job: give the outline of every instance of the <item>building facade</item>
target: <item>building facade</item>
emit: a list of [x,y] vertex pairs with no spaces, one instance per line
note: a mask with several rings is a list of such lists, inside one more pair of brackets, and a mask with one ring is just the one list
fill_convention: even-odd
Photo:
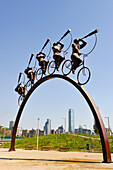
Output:
[[29,131],[29,137],[33,137],[36,136],[36,130],[32,128],[33,129]]
[[63,133],[64,131],[63,125],[62,125],[59,127],[58,128],[60,131],[60,133]]
[[10,121],[9,124],[9,128],[11,131],[11,136],[13,132],[14,122],[14,121]]
[[27,130],[22,130],[22,136],[25,137],[29,137],[29,130],[25,129]]
[[49,119],[48,118],[45,124],[44,129],[46,135],[51,134],[51,120]]
[[68,114],[68,121],[69,119],[68,126],[69,124],[68,132],[73,133],[74,133],[74,125],[75,127],[74,122],[74,110],[73,109],[69,109]]
[[22,135],[22,131],[23,131],[22,127],[18,127],[17,129],[16,136],[21,137]]
[[89,134],[90,135],[91,134],[91,130],[89,129],[83,129],[81,125],[80,124],[78,129],[75,129],[75,133],[84,134]]

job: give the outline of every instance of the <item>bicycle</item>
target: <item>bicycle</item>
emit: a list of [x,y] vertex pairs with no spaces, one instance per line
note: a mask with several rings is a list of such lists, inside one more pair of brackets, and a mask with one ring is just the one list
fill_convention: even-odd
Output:
[[36,79],[38,80],[43,77],[43,75],[47,74],[46,73],[46,70],[49,62],[51,50],[51,46],[50,39],[47,39],[44,45],[41,50],[37,55],[36,57],[37,61],[39,57],[40,59],[40,57],[44,59],[46,56],[46,54],[42,52],[48,43],[49,43],[50,47],[49,52],[47,56],[47,61],[43,60],[42,63],[41,67],[36,71]]
[[[87,53],[86,54],[82,53],[80,54],[83,55],[83,62],[78,66],[82,66],[82,69],[81,67],[77,74],[77,78],[78,84],[83,85],[85,85],[89,80],[91,76],[91,73],[89,68],[85,66],[85,57],[89,57],[88,56],[94,49],[97,43],[97,38],[96,34],[98,31],[98,29],[96,29],[96,30],[83,37],[82,39],[84,39],[94,34],[95,36],[95,42],[93,48]],[[66,60],[65,60],[62,66],[62,72],[64,76],[66,76],[70,74],[72,70],[73,63],[72,60],[68,59]]]
[[[54,73],[56,69],[58,72],[59,70],[59,68],[61,63],[65,58],[66,53],[67,55],[67,51],[70,47],[72,42],[72,36],[70,32],[71,32],[70,28],[60,39],[56,44],[56,50],[58,47],[58,56],[56,60],[53,60],[49,63],[48,68],[48,72],[50,75]],[[71,41],[67,49],[64,51],[61,49],[59,51],[59,46],[57,45],[59,45],[61,40],[65,37],[66,37],[69,32],[71,36]],[[59,54],[61,51],[65,54],[62,55],[65,57],[63,57]],[[63,46],[61,43],[62,47],[60,48],[63,48]]]

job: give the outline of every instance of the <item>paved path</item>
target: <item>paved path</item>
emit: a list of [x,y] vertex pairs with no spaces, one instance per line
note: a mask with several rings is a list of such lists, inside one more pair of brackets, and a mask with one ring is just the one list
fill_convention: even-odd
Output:
[[[9,152],[8,149],[0,149],[0,170],[74,170],[89,169],[93,170],[97,169],[101,170],[102,169],[106,170],[113,169],[113,163],[105,164],[107,163],[102,163],[103,157],[102,153],[98,153],[78,152],[74,152],[68,151],[70,152],[49,151],[45,151],[27,150],[18,149],[15,151]],[[113,159],[113,153],[112,155],[112,161]]]

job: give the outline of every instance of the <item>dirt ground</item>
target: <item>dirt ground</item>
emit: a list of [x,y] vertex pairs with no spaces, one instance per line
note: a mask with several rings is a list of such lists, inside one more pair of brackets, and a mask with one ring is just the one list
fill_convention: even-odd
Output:
[[[0,170],[37,170],[35,169],[42,170],[73,170],[78,169],[76,170],[86,169],[90,169],[94,170],[97,169],[101,170],[102,169],[106,170],[109,169],[113,169],[113,163],[102,163],[103,159],[103,154],[101,153],[80,152],[74,152],[68,151],[70,152],[51,151],[46,151],[26,150],[18,149],[15,151],[9,152],[8,149],[0,149]],[[113,153],[112,155],[112,161],[113,159]]]

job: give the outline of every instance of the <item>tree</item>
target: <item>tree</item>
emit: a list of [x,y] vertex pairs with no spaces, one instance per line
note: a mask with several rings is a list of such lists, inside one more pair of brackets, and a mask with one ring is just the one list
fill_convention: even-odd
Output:
[[97,125],[96,121],[94,121],[93,129],[94,129],[95,134],[99,134],[98,126]]

